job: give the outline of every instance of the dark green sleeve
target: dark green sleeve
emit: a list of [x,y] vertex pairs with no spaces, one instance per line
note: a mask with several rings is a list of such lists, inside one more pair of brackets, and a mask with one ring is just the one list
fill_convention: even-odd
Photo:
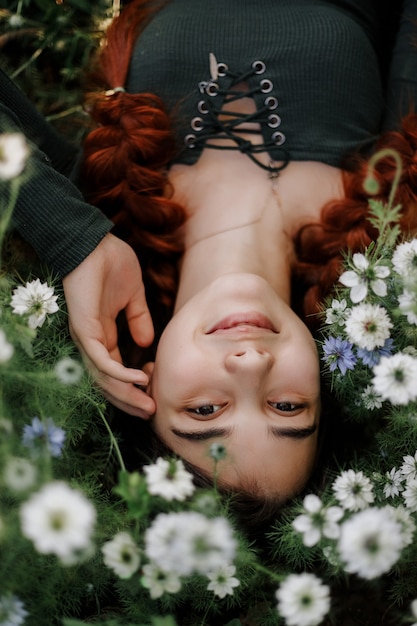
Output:
[[[69,143],[61,139],[31,104],[21,93],[11,109],[10,92],[6,89],[10,84],[6,76],[0,72],[0,133],[9,132],[22,132],[26,137],[30,146],[30,154],[21,178],[21,184],[13,215],[13,225],[23,238],[29,242],[41,259],[45,262],[60,276],[64,276],[80,264],[94,249],[105,235],[112,227],[112,222],[106,218],[100,210],[86,203],[78,189],[64,173],[69,173],[76,157],[76,152]],[[0,182],[0,207],[4,207],[9,195],[9,183]]]
[[[401,118],[410,112],[417,112],[417,0],[403,0],[401,17],[392,55],[387,86],[387,104],[386,115],[383,128],[388,130],[398,128]],[[393,0],[392,5],[397,7],[402,3],[397,3]]]

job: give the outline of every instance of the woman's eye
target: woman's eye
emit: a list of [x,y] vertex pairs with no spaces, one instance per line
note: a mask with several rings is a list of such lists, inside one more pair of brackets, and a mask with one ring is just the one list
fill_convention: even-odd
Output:
[[188,408],[187,411],[192,413],[203,417],[208,416],[212,416],[222,408],[222,405],[207,404],[196,408]]
[[273,408],[281,412],[293,412],[298,410],[303,407],[300,405],[294,404],[290,402],[269,402],[268,404]]

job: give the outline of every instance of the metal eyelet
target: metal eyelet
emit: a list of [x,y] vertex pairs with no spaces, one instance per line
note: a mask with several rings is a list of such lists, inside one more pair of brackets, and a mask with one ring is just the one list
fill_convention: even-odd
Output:
[[203,121],[201,117],[194,117],[191,121],[191,128],[195,131],[200,131],[204,128],[204,124]]
[[200,93],[205,93],[206,87],[207,89],[208,81],[200,81],[198,84],[198,86]]
[[252,67],[256,75],[257,74],[262,74],[265,72],[266,68],[266,66],[264,62],[260,60],[259,60],[252,62]]
[[188,134],[184,139],[184,141],[185,145],[189,148],[193,148],[195,147],[195,143],[194,142],[196,138],[197,137],[193,134]]
[[275,145],[281,145],[286,141],[286,137],[285,136],[282,132],[278,131],[274,133],[273,132],[272,139],[274,141]]
[[268,126],[271,128],[276,128],[280,126],[281,122],[282,121],[280,116],[278,114],[274,113],[268,116]]
[[211,82],[207,84],[206,88],[206,92],[209,96],[214,97],[217,95],[217,92],[219,88],[218,84],[213,82]]
[[202,100],[200,101],[199,101],[197,106],[198,110],[201,114],[208,114],[209,110],[207,103],[203,100]]
[[271,80],[267,79],[263,79],[260,83],[262,93],[269,93],[273,88],[273,84]]
[[217,66],[218,72],[218,76],[222,77],[226,76],[226,72],[227,72],[229,68],[228,68],[227,64],[220,62]]
[[278,100],[276,97],[272,96],[269,96],[265,99],[264,104],[271,110],[273,110],[277,108],[278,106]]

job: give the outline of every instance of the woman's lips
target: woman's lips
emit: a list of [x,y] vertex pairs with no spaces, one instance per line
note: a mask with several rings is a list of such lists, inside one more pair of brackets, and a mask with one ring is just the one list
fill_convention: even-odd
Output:
[[206,333],[207,334],[227,332],[233,330],[243,332],[256,328],[276,333],[278,332],[272,323],[271,320],[264,315],[256,312],[248,312],[244,313],[238,313],[230,315],[215,323]]

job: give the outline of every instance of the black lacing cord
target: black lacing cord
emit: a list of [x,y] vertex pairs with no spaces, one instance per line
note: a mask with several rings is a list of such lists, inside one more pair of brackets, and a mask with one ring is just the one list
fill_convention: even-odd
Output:
[[[246,155],[259,166],[269,172],[273,176],[277,176],[281,170],[285,168],[289,161],[289,154],[285,148],[281,148],[283,153],[283,163],[278,166],[270,164],[266,165],[257,159],[255,155],[266,151],[270,148],[275,148],[277,144],[273,140],[255,145],[250,141],[239,136],[239,133],[252,134],[259,134],[259,130],[251,129],[241,129],[235,128],[243,123],[255,122],[260,124],[268,122],[266,115],[271,109],[266,105],[252,113],[248,114],[224,110],[216,107],[213,95],[204,100],[207,109],[204,114],[204,122],[197,134],[192,136],[192,146],[202,145],[204,147],[220,150],[238,150]],[[246,97],[250,97],[257,93],[262,93],[260,86],[246,91],[238,91],[231,89],[225,90],[218,87],[217,83],[213,82],[208,83],[218,95],[224,96],[224,102],[231,103]],[[238,76],[226,69],[223,74],[233,78],[232,88],[235,83],[243,82],[256,72],[252,69]],[[235,145],[226,145],[209,143],[216,139],[231,139]],[[225,119],[219,119],[220,114]]]

